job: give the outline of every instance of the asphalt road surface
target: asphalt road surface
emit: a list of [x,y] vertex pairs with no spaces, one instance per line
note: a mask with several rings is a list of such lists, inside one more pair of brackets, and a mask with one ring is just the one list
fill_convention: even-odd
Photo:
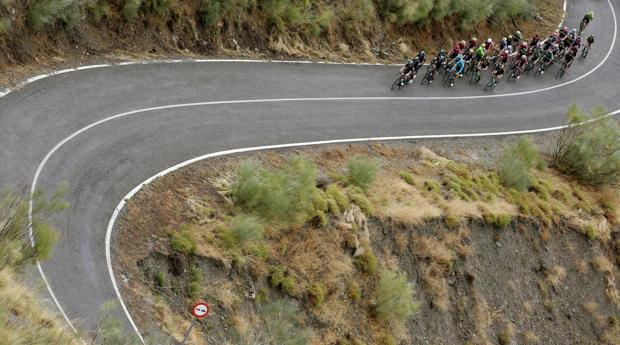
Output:
[[[419,76],[414,85],[398,91],[389,90],[399,68],[391,66],[380,66],[239,62],[197,62],[126,65],[84,70],[52,76],[32,83],[0,99],[0,186],[30,186],[39,168],[37,187],[53,190],[61,182],[68,182],[69,190],[66,196],[71,208],[52,220],[61,233],[53,260],[41,264],[50,286],[68,318],[80,329],[89,330],[94,326],[101,303],[117,297],[106,265],[105,246],[106,227],[116,206],[129,191],[146,179],[169,167],[194,157],[217,151],[255,146],[336,139],[437,134],[464,134],[536,129],[561,125],[567,107],[574,102],[585,108],[601,104],[611,111],[620,110],[620,93],[616,78],[620,77],[620,60],[615,13],[620,13],[620,3],[615,0],[569,0],[565,24],[576,27],[585,12],[595,10],[595,19],[585,31],[596,35],[596,42],[586,62],[576,61],[562,81],[555,78],[556,66],[539,80],[527,75],[511,85],[502,80],[494,92],[486,93],[481,89],[488,79],[488,71],[479,86],[469,86],[467,80],[459,80],[453,88],[442,88],[439,82],[429,87],[419,85]],[[207,102],[238,101],[225,103]]]

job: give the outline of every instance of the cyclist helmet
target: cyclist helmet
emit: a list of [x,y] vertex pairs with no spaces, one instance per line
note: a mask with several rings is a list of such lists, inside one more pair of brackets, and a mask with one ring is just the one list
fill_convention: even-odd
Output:
[[513,36],[512,35],[508,35],[508,40],[512,40],[513,38]]
[[528,43],[526,42],[522,42],[520,46],[521,48],[526,49],[528,48]]
[[562,29],[563,32],[568,32],[569,28],[566,26],[565,25]]
[[574,28],[571,30],[573,31],[571,32],[576,34],[577,33],[577,29],[575,28]]
[[580,44],[582,43],[582,39],[581,36],[579,36],[575,39],[575,43]]
[[592,11],[588,11],[590,12],[587,12],[586,16],[590,18],[593,18],[594,14],[594,12]]
[[420,59],[417,55],[414,59],[415,62],[419,62],[420,60]]
[[474,53],[474,49],[469,49],[469,53],[472,54]]
[[445,54],[445,50],[443,49],[441,49],[439,53],[439,54],[444,55]]
[[491,38],[489,38],[485,41],[488,43],[492,43],[493,42]]
[[515,32],[516,36],[521,36],[521,32],[518,30]]
[[522,61],[524,61],[528,58],[524,55],[522,55],[521,58]]
[[466,42],[463,40],[459,42],[461,46],[462,45],[466,45]]
[[504,37],[503,36],[502,41],[506,41],[507,39],[508,38]]
[[477,42],[478,41],[477,37],[472,37],[472,39],[470,39],[474,42]]

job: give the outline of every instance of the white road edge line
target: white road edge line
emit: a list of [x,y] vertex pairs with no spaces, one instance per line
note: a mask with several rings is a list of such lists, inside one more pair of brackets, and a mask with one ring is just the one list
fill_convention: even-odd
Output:
[[[118,299],[127,317],[139,338],[144,342],[143,338],[132,318],[125,304],[117,284],[114,274],[111,257],[111,239],[115,224],[118,217],[128,201],[144,187],[150,184],[155,180],[179,169],[201,160],[233,154],[285,148],[316,146],[320,145],[333,144],[368,142],[391,141],[421,139],[460,138],[504,136],[513,135],[533,134],[554,131],[569,127],[565,125],[540,129],[484,133],[462,134],[430,135],[422,135],[387,137],[362,138],[330,140],[261,146],[220,151],[204,155],[187,160],[162,171],[150,177],[135,187],[127,194],[123,198],[116,207],[111,217],[106,230],[105,245],[106,261],[110,277]],[[620,114],[620,109],[606,115],[608,117]]]
[[[592,70],[576,79],[557,85],[541,89],[509,94],[475,96],[437,97],[383,97],[321,98],[257,100],[223,101],[193,103],[155,107],[137,110],[115,115],[93,123],[75,132],[52,148],[40,163],[34,176],[30,193],[34,193],[40,174],[50,157],[62,146],[73,138],[89,129],[107,121],[137,113],[158,110],[191,106],[225,104],[302,101],[330,101],[353,100],[434,100],[490,98],[523,95],[546,91],[574,83],[593,73],[607,61],[613,51],[617,36],[617,19],[611,0],[606,0],[610,6],[614,22],[614,34],[610,48],[604,59]],[[48,291],[59,310],[71,328],[78,334],[73,324],[64,311],[57,299],[38,261],[39,270]],[[128,311],[122,299],[112,272],[110,262],[109,267],[112,281],[118,298],[125,313],[140,339],[144,343],[143,339]],[[484,136],[537,133],[561,129],[562,126],[536,130],[490,133],[477,135]],[[476,134],[457,135],[431,136],[426,136],[427,138],[472,137]],[[413,139],[416,137],[408,137],[393,137],[389,139],[385,138],[381,140],[395,140]],[[352,142],[356,139],[350,139],[346,141],[325,141],[324,144],[342,142]],[[380,140],[376,138],[359,139],[358,141],[364,141]],[[33,239],[32,228],[29,228],[29,236]],[[282,147],[294,147],[290,146],[273,145],[273,148]],[[105,67],[109,65],[94,65],[94,68]],[[243,62],[249,60],[229,60],[236,62]],[[256,60],[260,62],[273,62],[278,63],[278,61],[268,61]],[[620,111],[616,111],[608,115],[615,115]],[[31,202],[29,215],[31,216],[32,206]],[[7,90],[1,97],[11,92]],[[209,61],[225,61],[223,60],[205,60]],[[137,64],[134,62],[128,62],[126,64]],[[106,248],[108,242],[106,233]],[[106,258],[110,253],[106,251]],[[419,139],[425,136],[418,136]],[[80,338],[83,344],[86,343]]]

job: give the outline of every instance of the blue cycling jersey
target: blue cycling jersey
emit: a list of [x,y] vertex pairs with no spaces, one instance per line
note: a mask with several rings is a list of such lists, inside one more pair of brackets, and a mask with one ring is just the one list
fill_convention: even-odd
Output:
[[450,71],[451,72],[457,71],[459,74],[463,72],[465,65],[464,61],[462,60],[458,61],[457,61]]

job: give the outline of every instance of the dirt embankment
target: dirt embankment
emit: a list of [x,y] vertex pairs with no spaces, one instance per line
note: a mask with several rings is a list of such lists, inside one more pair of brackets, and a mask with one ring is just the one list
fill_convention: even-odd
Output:
[[[310,344],[620,344],[620,285],[620,203],[618,187],[605,190],[586,189],[549,169],[535,172],[535,186],[522,195],[510,192],[497,183],[495,172],[489,169],[499,154],[499,148],[512,140],[476,139],[439,142],[334,146],[291,151],[263,152],[251,157],[266,167],[286,167],[288,155],[303,154],[318,167],[317,185],[323,198],[314,199],[310,219],[301,225],[289,226],[266,224],[264,238],[241,245],[234,221],[242,209],[231,204],[224,189],[245,156],[221,158],[192,165],[153,182],[130,201],[116,233],[115,263],[124,298],[143,332],[162,329],[178,338],[189,323],[188,304],[195,299],[204,299],[212,304],[212,313],[191,337],[196,344],[217,343],[244,344],[245,340],[270,334],[270,324],[263,307],[277,300],[295,305],[297,327],[311,331]],[[401,272],[413,286],[417,311],[403,322],[387,321],[381,312],[383,273],[387,271]],[[381,170],[372,186],[364,191],[343,182],[342,175],[352,155],[365,155],[381,161]],[[422,145],[442,148],[443,157]]]
[[[496,40],[519,29],[528,37],[536,32],[547,33],[554,29],[562,19],[562,0],[557,0],[523,4],[509,10],[519,14],[510,17],[487,20],[481,12],[469,13],[465,9],[437,20],[418,18],[416,24],[403,24],[391,23],[385,12],[369,0],[305,3],[294,3],[289,10],[280,6],[281,1],[250,2],[138,0],[118,1],[96,0],[84,2],[39,0],[35,1],[0,1],[0,85],[10,85],[42,70],[98,61],[176,57],[217,56],[272,58],[301,58],[375,62],[398,62],[422,48],[432,51],[451,46],[454,41],[477,35],[481,40],[491,36]],[[127,10],[127,3],[136,3],[135,12]],[[409,16],[415,16],[407,8],[398,10]],[[502,9],[508,7],[500,1],[493,1]],[[473,15],[482,17],[470,22]]]

